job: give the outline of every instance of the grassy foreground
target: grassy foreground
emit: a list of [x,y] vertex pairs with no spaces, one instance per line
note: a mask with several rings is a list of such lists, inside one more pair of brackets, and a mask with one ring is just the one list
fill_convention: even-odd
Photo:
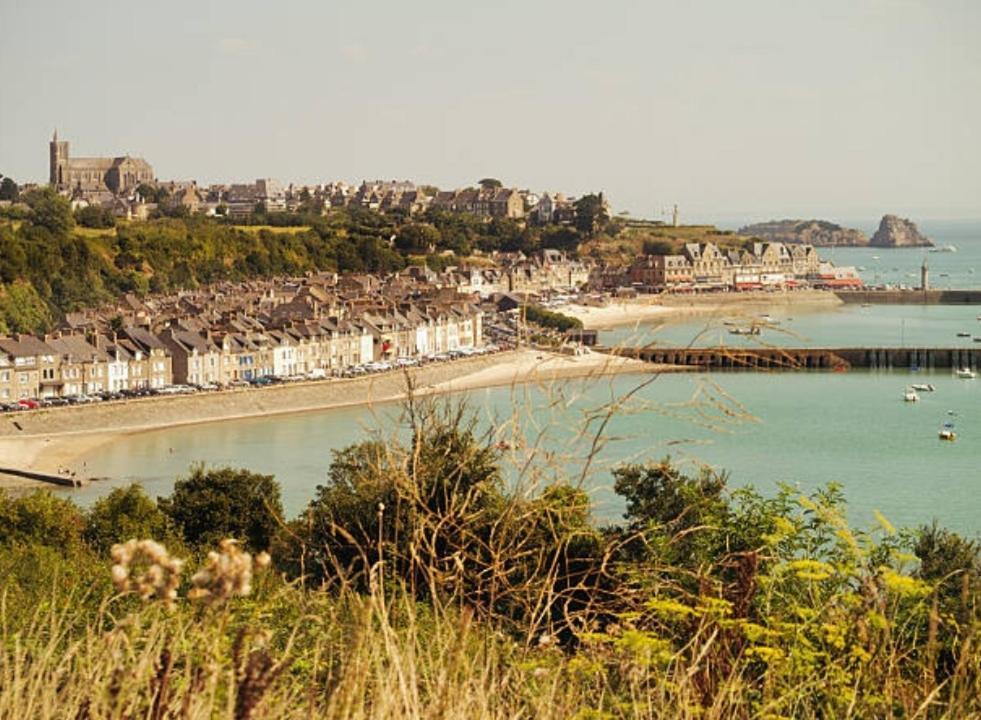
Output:
[[299,518],[283,520],[275,479],[242,471],[197,469],[156,502],[134,487],[115,491],[86,512],[46,492],[0,502],[0,718],[719,718],[981,718],[981,653],[978,648],[979,553],[977,544],[934,526],[901,532],[884,520],[868,531],[847,527],[840,494],[833,486],[805,497],[789,487],[767,498],[750,489],[728,490],[724,476],[705,469],[689,476],[667,462],[618,466],[612,480],[627,509],[622,523],[600,528],[589,517],[588,497],[573,485],[553,481],[531,494],[502,482],[499,451],[458,412],[408,407],[408,439],[359,443],[336,454],[324,484]]

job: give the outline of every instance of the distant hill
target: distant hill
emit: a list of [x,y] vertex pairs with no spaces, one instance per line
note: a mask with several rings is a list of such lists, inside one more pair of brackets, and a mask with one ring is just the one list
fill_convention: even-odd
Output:
[[830,222],[819,220],[799,220],[785,219],[747,225],[739,229],[737,234],[792,244],[808,244],[818,247],[851,246],[865,246],[869,244],[869,238],[861,231],[844,227]]

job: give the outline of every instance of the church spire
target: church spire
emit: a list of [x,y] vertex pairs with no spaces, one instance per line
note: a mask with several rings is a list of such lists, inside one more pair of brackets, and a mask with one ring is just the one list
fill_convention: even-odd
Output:
[[56,127],[54,130],[53,137],[53,142],[57,142],[58,140],[57,131]]

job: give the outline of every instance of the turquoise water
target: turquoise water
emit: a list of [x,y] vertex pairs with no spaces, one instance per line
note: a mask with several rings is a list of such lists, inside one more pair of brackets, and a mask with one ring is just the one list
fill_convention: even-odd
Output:
[[[750,346],[770,345],[832,347],[836,346],[903,347],[981,347],[973,338],[981,338],[981,305],[874,305],[867,307],[856,305],[843,305],[832,309],[823,308],[818,310],[787,306],[770,309],[767,313],[771,319],[758,336],[732,335],[730,322],[742,327],[760,319],[759,310],[674,322],[620,327],[600,332],[599,342],[609,345],[644,345],[652,343],[670,346],[707,346],[711,345]],[[958,333],[969,333],[969,337],[958,337]]]
[[[678,460],[705,462],[730,471],[733,485],[749,483],[769,492],[781,481],[807,490],[832,480],[844,484],[854,522],[869,523],[876,508],[899,526],[939,520],[943,525],[971,534],[981,531],[981,380],[958,380],[946,374],[853,372],[846,374],[769,374],[663,375],[639,391],[605,431],[606,442],[584,484],[593,493],[598,518],[613,518],[623,510],[610,490],[609,467],[622,460],[658,459],[669,453]],[[172,429],[124,438],[87,458],[89,471],[115,479],[73,492],[80,502],[89,502],[119,484],[138,479],[154,495],[169,493],[175,477],[186,473],[190,463],[228,464],[274,474],[283,486],[285,505],[291,515],[301,509],[325,477],[331,451],[366,437],[373,427],[391,428],[398,408],[380,407],[374,416],[354,409]],[[590,411],[638,386],[640,376],[625,376],[589,383],[578,381],[564,384],[564,398],[530,387],[516,398],[509,388],[487,389],[468,394],[483,423],[509,438],[512,425],[523,428],[531,448],[540,432],[539,446],[549,449],[537,457],[561,472],[580,472],[592,438],[578,433]],[[912,381],[933,383],[938,389],[915,404],[901,401],[905,384]],[[940,443],[936,432],[952,410],[960,437],[956,443]],[[511,479],[518,477],[510,452],[504,455]],[[530,450],[514,450],[519,465]]]
[[[876,509],[897,525],[915,525],[933,520],[971,536],[981,532],[981,380],[958,380],[948,373],[862,372],[845,373],[738,373],[663,375],[639,390],[604,430],[601,448],[583,482],[595,499],[596,515],[603,520],[616,517],[623,509],[611,490],[610,467],[625,460],[659,459],[667,454],[684,462],[704,462],[730,472],[732,485],[753,484],[767,493],[784,481],[808,490],[832,480],[843,484],[853,522],[868,526]],[[368,437],[377,428],[391,436],[398,416],[398,406],[380,406],[371,411],[360,408],[171,429],[124,437],[85,458],[88,473],[113,479],[69,492],[86,504],[118,485],[138,480],[154,495],[169,494],[175,478],[186,473],[192,463],[236,466],[277,475],[288,514],[299,512],[325,478],[332,451]],[[830,311],[806,312],[799,308],[773,309],[769,314],[781,324],[754,339],[729,334],[722,318],[604,332],[603,342],[640,341],[679,344],[747,343],[834,345],[973,345],[971,338],[956,338],[957,331],[981,336],[981,306],[848,306]],[[527,437],[524,448],[504,453],[505,470],[512,482],[528,482],[523,463],[531,453],[550,474],[579,475],[599,424],[590,418],[607,403],[637,388],[643,376],[626,376],[588,383],[576,380],[546,392],[538,388],[481,390],[468,393],[469,403],[481,416],[482,427],[510,440],[514,431]],[[958,253],[927,253],[923,250],[842,249],[821,251],[839,264],[863,266],[867,282],[911,282],[925,256],[929,260],[933,287],[977,288],[981,264],[981,223],[922,223],[920,227],[940,244],[956,244]],[[913,382],[933,383],[937,389],[914,404],[901,401],[905,385]],[[954,443],[939,442],[936,431],[948,419],[955,421],[960,438]]]

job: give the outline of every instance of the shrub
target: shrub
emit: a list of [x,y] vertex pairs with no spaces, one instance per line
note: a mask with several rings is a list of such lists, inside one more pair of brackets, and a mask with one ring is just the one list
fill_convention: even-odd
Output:
[[190,477],[176,481],[173,493],[167,498],[161,498],[159,502],[160,510],[175,524],[188,544],[193,546],[214,545],[224,538],[231,537],[244,542],[247,548],[256,551],[267,550],[280,525],[283,514],[279,486],[273,477],[230,468],[205,469],[198,467],[193,469]]

